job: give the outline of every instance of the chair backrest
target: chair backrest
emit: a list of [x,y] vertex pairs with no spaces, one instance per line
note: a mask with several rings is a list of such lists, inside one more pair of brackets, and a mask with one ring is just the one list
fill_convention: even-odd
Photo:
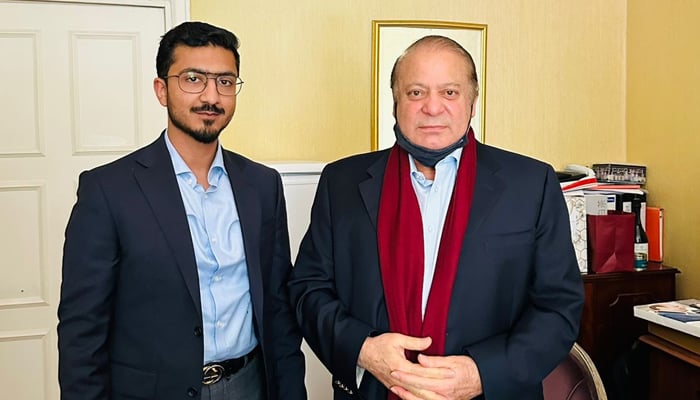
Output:
[[544,379],[543,384],[544,400],[607,400],[607,396],[600,376],[594,364],[589,356],[578,344],[574,343],[569,355]]

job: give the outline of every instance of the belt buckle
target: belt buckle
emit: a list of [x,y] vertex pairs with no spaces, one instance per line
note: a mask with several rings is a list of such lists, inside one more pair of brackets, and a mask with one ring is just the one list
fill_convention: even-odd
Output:
[[203,374],[202,383],[205,385],[209,385],[214,384],[221,380],[224,372],[224,367],[218,364],[210,364],[212,365],[207,365],[203,367]]

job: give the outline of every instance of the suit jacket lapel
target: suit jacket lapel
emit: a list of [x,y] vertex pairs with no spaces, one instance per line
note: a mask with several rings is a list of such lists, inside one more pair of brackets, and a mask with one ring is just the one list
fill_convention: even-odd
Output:
[[[385,169],[388,158],[389,151],[385,151],[365,170],[369,178],[359,183],[358,188],[366,211],[374,229],[374,236],[370,237],[362,238],[363,245],[357,245],[361,250],[365,246],[376,246],[377,241],[376,234],[379,204]],[[373,297],[376,296],[377,300],[370,303],[378,305],[374,315],[375,319],[374,324],[377,329],[384,330],[389,330],[389,322],[383,290],[381,283],[381,275],[379,261],[378,258],[374,264],[364,265],[362,268],[375,269],[369,273],[377,275],[377,281],[373,282],[371,290],[364,290]],[[373,284],[377,285],[376,289]]]
[[165,142],[163,133],[157,141],[145,148],[137,161],[143,168],[134,170],[134,175],[156,218],[167,241],[198,312],[201,318],[201,305],[198,278],[198,274],[191,236],[184,206],[173,167]]
[[[459,260],[459,269],[467,268],[474,269],[479,269],[479,259],[473,254],[467,253],[473,244],[481,237],[481,228],[484,222],[493,210],[498,198],[504,194],[505,182],[497,174],[500,164],[489,155],[485,146],[477,143],[477,173],[468,226],[462,246],[462,253]],[[458,306],[451,306],[448,315],[448,326],[464,326],[466,322],[463,308]],[[448,335],[446,339],[445,348],[447,352],[459,352],[464,344],[464,338],[459,335]],[[464,278],[472,275],[458,272],[454,285],[455,288],[467,288],[474,283],[465,281]]]
[[375,230],[377,229],[377,220],[379,207],[379,203],[385,170],[386,164],[388,159],[389,151],[387,150],[366,170],[369,178],[359,184],[359,190],[366,210]]
[[484,145],[477,143],[477,173],[471,211],[467,231],[465,238],[465,243],[480,227],[497,202],[498,197],[502,194],[505,184],[500,177],[496,176],[496,172],[500,169],[500,165],[494,160],[489,155],[485,150]]
[[[233,157],[229,151],[223,151],[224,164],[228,174],[235,200],[237,211],[239,216],[245,250],[251,297],[255,315],[263,316],[263,281],[259,255],[261,247],[260,241],[262,218],[259,196],[255,186],[249,182],[255,177],[247,176],[244,160]],[[263,338],[262,323],[256,319],[258,334]]]

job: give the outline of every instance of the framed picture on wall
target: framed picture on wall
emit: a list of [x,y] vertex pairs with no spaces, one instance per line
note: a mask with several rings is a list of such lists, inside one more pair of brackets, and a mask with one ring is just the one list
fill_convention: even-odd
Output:
[[448,37],[454,40],[464,47],[471,55],[475,63],[477,75],[479,82],[479,97],[477,101],[476,114],[471,123],[476,137],[479,141],[484,142],[485,115],[486,47],[487,25],[470,23],[430,21],[374,20],[372,30],[372,92],[371,108],[372,150],[390,148],[395,142],[393,128],[395,121],[393,114],[393,99],[390,87],[390,75],[395,61],[409,45],[422,37],[429,35],[440,35]]

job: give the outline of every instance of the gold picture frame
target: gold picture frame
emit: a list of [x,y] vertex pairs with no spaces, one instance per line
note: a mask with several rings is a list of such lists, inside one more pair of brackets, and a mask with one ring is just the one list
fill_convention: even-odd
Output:
[[393,132],[394,119],[392,114],[393,104],[393,99],[390,88],[390,78],[391,70],[395,61],[410,44],[422,37],[432,34],[446,36],[458,42],[471,54],[476,66],[479,83],[479,96],[476,114],[472,121],[472,125],[476,138],[482,143],[485,138],[486,59],[487,25],[483,24],[439,21],[393,20],[372,20],[372,85],[371,114],[372,150],[378,150],[391,147],[395,140]]

